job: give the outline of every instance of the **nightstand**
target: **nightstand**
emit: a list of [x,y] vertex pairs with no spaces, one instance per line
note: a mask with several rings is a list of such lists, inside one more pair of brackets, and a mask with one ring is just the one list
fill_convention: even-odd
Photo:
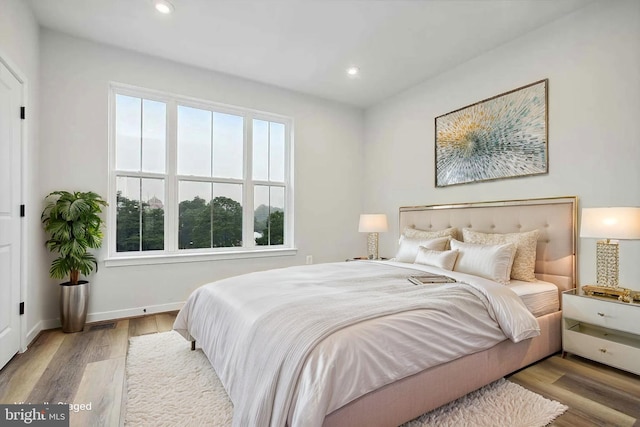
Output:
[[563,352],[569,352],[602,363],[640,375],[640,303],[627,303],[607,298],[586,295],[578,289],[563,292],[562,303],[563,318],[562,327]]

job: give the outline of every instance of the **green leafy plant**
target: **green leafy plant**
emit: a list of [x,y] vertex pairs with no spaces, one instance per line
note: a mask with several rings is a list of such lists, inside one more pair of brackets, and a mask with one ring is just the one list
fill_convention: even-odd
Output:
[[103,221],[99,215],[107,204],[98,194],[91,192],[80,192],[54,191],[45,197],[46,205],[41,216],[44,229],[50,236],[46,243],[46,247],[52,252],[58,253],[59,257],[53,260],[49,273],[52,278],[61,279],[69,278],[70,284],[78,284],[80,272],[87,277],[93,269],[98,267],[96,257],[88,252],[88,248],[95,249],[101,247],[103,236],[102,229]]

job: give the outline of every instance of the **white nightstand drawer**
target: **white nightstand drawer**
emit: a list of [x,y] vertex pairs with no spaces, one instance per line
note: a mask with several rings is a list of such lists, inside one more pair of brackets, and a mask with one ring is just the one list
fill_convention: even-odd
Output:
[[563,347],[564,351],[570,352],[590,359],[640,375],[640,343],[635,339],[624,334],[612,334],[610,330],[606,330],[601,328],[583,324],[578,324],[569,330],[565,329],[563,335]]
[[639,319],[640,311],[640,307],[594,298],[563,294],[563,317],[578,320],[584,322],[609,328],[636,334],[640,334],[640,324]]

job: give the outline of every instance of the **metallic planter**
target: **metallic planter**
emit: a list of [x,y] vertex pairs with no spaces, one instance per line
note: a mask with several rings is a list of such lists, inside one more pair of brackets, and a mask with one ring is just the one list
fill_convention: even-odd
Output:
[[78,285],[72,285],[68,282],[60,284],[60,315],[63,332],[68,333],[75,332],[79,332],[83,330],[87,314],[89,298],[89,282],[80,280]]

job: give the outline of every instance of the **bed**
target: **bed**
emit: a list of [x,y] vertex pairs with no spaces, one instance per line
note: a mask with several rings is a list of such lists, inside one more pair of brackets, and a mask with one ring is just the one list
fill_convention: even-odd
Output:
[[[535,277],[548,285],[541,293],[536,287],[537,282],[500,284],[481,278],[477,279],[458,272],[447,273],[461,283],[439,285],[432,290],[414,288],[399,279],[413,272],[441,272],[439,268],[398,262],[352,262],[304,269],[297,267],[285,272],[266,272],[243,276],[239,281],[221,281],[209,286],[210,292],[196,290],[178,316],[174,328],[188,339],[198,341],[230,394],[236,410],[243,407],[244,418],[234,416],[234,425],[252,425],[397,426],[512,372],[561,350],[560,331],[561,312],[545,303],[554,292],[557,305],[560,292],[574,287],[576,279],[575,244],[577,201],[575,197],[399,208],[399,232],[409,229],[424,230],[465,229],[494,235],[536,231],[535,258]],[[458,340],[459,348],[442,350],[454,354],[452,360],[438,362],[438,351],[428,352],[435,364],[420,369],[422,361],[407,363],[415,371],[405,371],[392,380],[387,378],[372,388],[367,376],[376,369],[362,370],[362,376],[350,381],[356,386],[333,388],[333,383],[347,373],[339,370],[341,364],[356,372],[361,366],[360,362],[376,352],[372,345],[366,350],[356,350],[354,345],[369,334],[373,340],[380,339],[375,332],[387,328],[414,339],[405,329],[416,318],[405,319],[418,313],[429,313],[415,292],[446,292],[449,299],[459,292],[463,301],[467,292],[480,293],[505,334],[499,339],[480,313],[476,318],[460,321],[484,336],[481,349],[466,350],[464,340]],[[326,297],[334,317],[355,318],[355,325],[327,326],[325,335],[306,337],[306,331],[316,329],[316,323],[305,324],[304,316],[299,320],[301,341],[309,340],[313,348],[305,353],[293,341],[290,350],[277,350],[268,357],[261,357],[260,353],[269,339],[278,341],[276,347],[286,347],[286,338],[280,332],[287,324],[287,315],[271,312],[266,334],[253,326],[257,317],[264,321],[265,309],[278,296],[261,290],[248,302],[240,295],[229,296],[232,288],[241,294],[261,281],[277,280],[278,291],[286,292],[295,282]],[[414,310],[400,316],[405,323],[393,326],[381,321],[396,320],[397,314],[368,315],[368,297],[375,306],[382,290],[402,288],[402,295],[389,297],[388,310],[395,304],[415,304]],[[364,295],[358,294],[357,301],[345,301],[344,295],[316,286],[322,274],[334,281],[351,275],[371,288]],[[243,307],[242,320],[222,324],[218,314],[212,315],[218,302],[206,299],[206,293],[226,296],[226,310],[234,306]],[[287,305],[312,315],[316,308],[293,295]],[[507,317],[523,317],[523,323],[507,333],[502,321],[503,311]],[[347,352],[327,362],[316,355],[330,352],[336,346],[343,346]],[[439,328],[459,321],[451,313],[444,313]],[[536,333],[518,309],[520,304],[529,317],[538,310],[534,319]],[[272,374],[272,370],[291,376],[291,384]],[[384,340],[394,342],[393,349],[402,348],[402,343],[393,336]],[[324,373],[327,364],[339,372],[330,376]],[[301,361],[289,362],[292,353],[300,353]],[[398,367],[389,368],[382,366],[377,372],[403,370]],[[494,306],[507,297],[511,298],[506,306]],[[256,399],[246,399],[249,390],[256,393]],[[253,412],[268,415],[264,418],[253,418]],[[249,336],[238,335],[237,331],[250,331]],[[328,378],[327,383],[318,383],[318,377]],[[270,366],[282,358],[282,365]],[[353,309],[351,303],[364,305]],[[495,297],[494,291],[506,297]],[[436,312],[456,311],[452,308]],[[492,291],[485,295],[485,287]],[[383,351],[377,351],[384,360]],[[407,294],[409,299],[400,301]]]

